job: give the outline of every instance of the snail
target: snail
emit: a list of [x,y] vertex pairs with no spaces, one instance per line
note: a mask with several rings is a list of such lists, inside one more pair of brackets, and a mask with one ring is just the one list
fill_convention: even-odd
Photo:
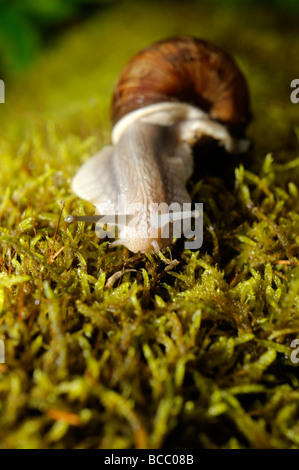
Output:
[[[245,78],[230,55],[205,40],[187,36],[180,36],[158,42],[144,49],[129,61],[120,75],[114,90],[112,102],[112,117],[113,127],[111,137],[112,145],[105,147],[82,166],[72,180],[72,188],[76,195],[95,204],[98,214],[105,216],[101,222],[118,229],[118,238],[111,246],[123,244],[132,252],[155,252],[172,243],[173,235],[168,228],[176,222],[189,219],[200,215],[195,211],[183,211],[183,205],[190,202],[190,197],[186,189],[186,183],[193,170],[192,146],[210,139],[215,140],[230,153],[241,153],[247,151],[250,142],[243,136],[250,117],[249,93]],[[101,215],[91,216],[68,216],[68,222],[81,220],[92,222],[99,219]]]

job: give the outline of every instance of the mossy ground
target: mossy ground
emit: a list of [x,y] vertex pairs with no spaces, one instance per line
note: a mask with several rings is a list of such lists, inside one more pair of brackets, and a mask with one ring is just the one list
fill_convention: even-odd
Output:
[[[0,448],[151,448],[172,447],[239,448],[299,448],[299,366],[291,361],[291,342],[299,333],[299,282],[298,145],[299,107],[290,102],[290,83],[295,77],[299,53],[298,23],[294,15],[266,7],[234,7],[193,2],[182,5],[166,2],[139,5],[127,2],[107,9],[99,16],[73,28],[48,49],[34,67],[20,77],[6,81],[6,105],[1,105],[0,154],[0,233],[0,338],[5,342],[6,364],[0,364]],[[182,241],[158,255],[131,255],[123,246],[111,250],[107,242],[100,244],[92,226],[66,224],[63,219],[69,214],[94,213],[91,205],[78,199],[70,192],[70,181],[79,165],[110,140],[109,104],[113,85],[125,61],[142,47],[155,40],[179,33],[191,34],[211,40],[233,54],[247,77],[252,95],[253,120],[248,132],[255,146],[242,165],[239,159],[206,167],[203,156],[188,187],[194,200],[204,203],[204,243],[199,251],[184,251]]]

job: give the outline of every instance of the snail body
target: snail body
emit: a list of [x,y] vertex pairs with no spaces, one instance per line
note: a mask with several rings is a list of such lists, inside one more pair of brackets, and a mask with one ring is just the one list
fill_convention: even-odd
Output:
[[[122,244],[134,252],[155,252],[171,243],[172,235],[169,231],[169,224],[196,216],[192,211],[182,212],[183,205],[190,202],[190,197],[186,189],[186,183],[193,170],[192,145],[210,138],[217,141],[228,151],[240,153],[248,149],[248,141],[244,139],[244,130],[249,118],[249,95],[245,79],[231,57],[208,42],[190,37],[180,37],[168,39],[153,45],[138,53],[125,67],[119,78],[114,91],[112,103],[112,120],[114,125],[111,137],[112,145],[105,147],[82,166],[72,181],[72,189],[80,197],[96,205],[97,213],[109,217],[104,221],[118,227],[118,239],[112,245]],[[86,217],[79,220],[91,220]],[[72,220],[80,219],[73,216]]]

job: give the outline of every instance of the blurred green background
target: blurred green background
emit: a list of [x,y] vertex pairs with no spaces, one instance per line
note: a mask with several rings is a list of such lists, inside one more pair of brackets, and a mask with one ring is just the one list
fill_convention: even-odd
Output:
[[[114,9],[118,3],[129,3],[116,0],[38,0],[1,0],[0,35],[1,64],[3,72],[8,74],[18,72],[32,62],[47,44],[56,37],[68,29],[77,25],[91,15],[99,13],[110,7]],[[298,10],[298,0],[260,0],[242,0],[234,0],[220,1],[214,0],[208,4],[212,3],[220,8],[224,5],[235,8],[247,7],[251,5],[266,8],[270,6],[272,10],[280,11],[291,15]],[[176,3],[160,0],[159,5],[165,3],[169,5]],[[199,2],[177,2],[185,5]],[[145,2],[138,2],[139,5]]]
[[[27,66],[42,52],[43,48],[52,43],[54,39],[69,29],[73,28],[84,21],[92,15],[101,13],[108,9],[115,9],[121,4],[127,4],[130,2],[115,0],[38,0],[1,0],[0,35],[1,69],[2,73],[10,75],[19,72]],[[225,1],[215,0],[208,2],[171,2],[162,0],[157,3],[162,6],[166,4],[171,8],[175,3],[185,5],[181,8],[188,14],[188,9],[198,3],[217,6],[217,8],[244,8],[253,7],[264,11],[270,8],[272,12],[291,16],[298,11],[299,5],[297,0],[254,0],[229,0]],[[282,22],[289,19],[281,17],[280,29],[282,33],[286,26]],[[169,12],[164,19],[170,20],[174,12]],[[129,24],[130,30],[136,25]],[[248,21],[256,19],[249,16]],[[143,2],[135,2],[140,6]],[[154,2],[146,2],[151,4]]]

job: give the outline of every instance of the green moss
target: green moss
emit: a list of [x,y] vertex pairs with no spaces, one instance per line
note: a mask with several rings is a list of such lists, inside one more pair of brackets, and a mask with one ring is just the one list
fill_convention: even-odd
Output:
[[[298,108],[289,101],[289,87],[299,43],[297,27],[289,17],[289,30],[280,33],[276,26],[280,14],[257,6],[244,9],[172,4],[164,3],[140,7],[126,3],[69,32],[26,74],[7,85],[6,105],[1,105],[0,155],[2,168],[0,175],[1,198],[0,203],[0,338],[5,342],[6,364],[0,364],[0,447],[67,448],[197,447],[220,448],[299,448],[298,366],[291,361],[291,341],[299,334],[298,193]],[[163,253],[155,255],[131,255],[123,246],[110,250],[107,242],[100,244],[92,226],[66,224],[63,219],[70,213],[93,213],[93,206],[76,198],[70,191],[70,181],[78,166],[110,139],[109,104],[114,82],[124,63],[137,50],[155,39],[182,32],[209,38],[234,54],[245,72],[251,87],[254,117],[249,133],[255,145],[248,163],[228,162],[235,171],[226,179],[217,168],[207,174],[204,168],[195,173],[189,186],[193,199],[204,203],[204,244],[198,252],[184,250],[180,241]],[[134,25],[128,38],[127,22]]]

